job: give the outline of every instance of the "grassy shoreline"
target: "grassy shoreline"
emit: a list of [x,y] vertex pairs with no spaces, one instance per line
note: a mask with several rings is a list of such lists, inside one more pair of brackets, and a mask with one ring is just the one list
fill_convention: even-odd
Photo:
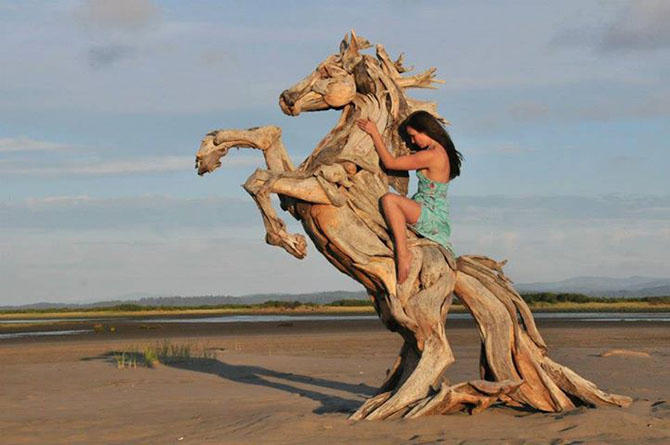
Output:
[[238,307],[214,308],[207,309],[203,308],[190,309],[178,308],[149,308],[141,310],[99,310],[45,311],[0,311],[0,320],[8,320],[14,318],[30,319],[35,318],[96,318],[137,317],[184,316],[248,315],[268,315],[287,314],[291,315],[316,314],[375,314],[373,306],[337,307],[322,305],[303,305],[291,308],[274,307],[270,308],[251,308],[246,306]]
[[[205,308],[185,308],[135,307],[131,310],[126,310],[113,308],[101,308],[85,310],[75,310],[62,309],[56,310],[0,311],[0,321],[16,319],[89,318],[97,318],[174,317],[189,317],[235,315],[362,315],[375,314],[373,306],[369,304],[353,305],[340,305],[293,304],[268,306],[260,305],[247,305]],[[660,302],[619,301],[617,302],[586,302],[582,303],[568,302],[534,302],[528,304],[532,312],[670,312],[670,302]],[[453,304],[449,311],[453,313],[462,313],[467,311],[461,304]]]

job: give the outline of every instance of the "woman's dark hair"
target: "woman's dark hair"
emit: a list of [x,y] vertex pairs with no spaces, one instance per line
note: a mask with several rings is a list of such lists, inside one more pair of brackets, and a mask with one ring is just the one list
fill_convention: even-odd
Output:
[[450,180],[460,175],[460,169],[463,158],[461,153],[457,151],[449,135],[445,129],[437,119],[437,118],[427,111],[420,110],[412,113],[399,125],[398,132],[409,149],[413,151],[423,150],[411,142],[411,138],[407,131],[407,127],[410,127],[417,131],[425,134],[440,144],[446,151],[449,158],[450,166]]

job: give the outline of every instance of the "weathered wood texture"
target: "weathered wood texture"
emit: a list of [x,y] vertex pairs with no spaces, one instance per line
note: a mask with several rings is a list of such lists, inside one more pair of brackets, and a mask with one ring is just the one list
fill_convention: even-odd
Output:
[[[339,270],[365,286],[384,325],[404,338],[404,345],[376,396],[366,401],[350,418],[355,419],[381,419],[398,416],[413,417],[464,410],[479,411],[495,403],[550,412],[569,410],[577,404],[627,406],[631,399],[602,392],[595,385],[547,357],[547,347],[535,325],[531,312],[502,271],[502,264],[483,256],[462,256],[457,259],[439,245],[408,231],[408,242],[413,255],[409,277],[402,285],[397,285],[392,238],[380,209],[380,198],[392,188],[401,193],[407,194],[408,173],[384,171],[370,138],[354,123],[357,118],[368,118],[375,122],[395,156],[409,152],[397,132],[398,124],[414,110],[424,109],[438,116],[435,103],[411,99],[405,95],[408,88],[434,88],[434,68],[413,76],[406,75],[401,56],[393,62],[382,45],[376,45],[376,56],[360,53],[371,45],[352,31],[340,44],[340,50],[319,64],[316,70],[280,95],[279,104],[283,112],[294,117],[303,112],[333,109],[341,110],[339,121],[297,168],[292,165],[281,139],[281,130],[273,125],[242,130],[217,130],[206,135],[195,158],[199,175],[215,170],[231,147],[262,149],[268,169],[256,169],[243,186],[259,207],[267,233],[266,242],[283,248],[298,259],[306,256],[306,240],[301,234],[289,234],[271,204],[270,193],[278,194],[282,208],[298,219],[318,250]],[[444,374],[454,358],[446,336],[445,325],[453,294],[457,295],[475,318],[481,337],[480,379],[449,385]]]

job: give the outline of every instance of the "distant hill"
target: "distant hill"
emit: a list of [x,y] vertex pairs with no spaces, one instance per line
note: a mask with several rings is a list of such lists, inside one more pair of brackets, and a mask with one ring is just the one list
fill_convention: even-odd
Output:
[[[103,301],[85,304],[39,303],[17,306],[0,306],[2,310],[15,309],[32,309],[85,308],[106,307],[130,303],[145,306],[181,306],[185,307],[200,306],[209,306],[229,304],[259,304],[270,300],[309,303],[326,304],[345,299],[364,300],[368,298],[364,291],[330,291],[328,292],[295,294],[285,293],[273,293],[255,294],[238,297],[230,296],[195,296],[191,297],[175,296],[158,296],[144,297],[138,296],[121,299]],[[625,278],[582,276],[554,282],[543,282],[521,283],[515,284],[515,288],[521,293],[551,292],[556,293],[578,293],[590,296],[624,298],[670,296],[670,279],[653,277],[633,276]]]
[[541,292],[568,293],[580,293],[591,296],[600,297],[609,297],[628,298],[639,297],[670,296],[670,279],[653,277],[633,276],[625,278],[582,276],[554,282],[540,282],[515,284],[516,289],[521,293]]
[[0,309],[32,309],[85,308],[106,307],[130,303],[145,306],[182,306],[186,307],[209,306],[232,304],[259,304],[268,301],[298,301],[304,303],[328,304],[335,301],[348,299],[359,300],[367,300],[367,294],[363,291],[330,291],[328,292],[296,294],[280,293],[253,294],[239,297],[229,296],[203,296],[185,297],[181,296],[159,297],[145,297],[132,299],[114,300],[109,300],[85,304],[39,303],[17,306],[0,306]]

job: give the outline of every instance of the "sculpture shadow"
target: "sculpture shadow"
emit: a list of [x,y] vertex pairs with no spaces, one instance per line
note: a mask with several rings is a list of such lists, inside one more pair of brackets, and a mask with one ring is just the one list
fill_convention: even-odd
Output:
[[[236,365],[212,358],[192,358],[160,361],[163,365],[181,369],[212,374],[233,382],[270,388],[280,390],[319,402],[321,406],[312,411],[316,414],[339,413],[352,413],[363,403],[361,399],[350,399],[320,392],[316,390],[299,387],[294,384],[303,384],[346,392],[365,398],[372,397],[378,389],[365,384],[353,384],[298,374],[278,371],[254,365]],[[94,357],[86,357],[81,360],[103,359],[114,363],[120,351],[113,351]],[[129,359],[135,358],[136,363],[145,364],[143,354],[135,352],[125,353]]]
[[348,392],[359,396],[368,397],[373,395],[377,389],[364,384],[353,384],[297,374],[278,371],[254,365],[236,365],[212,358],[197,358],[186,361],[170,362],[166,365],[177,368],[209,373],[234,382],[271,388],[280,390],[319,402],[321,406],[312,411],[316,414],[337,413],[352,413],[361,405],[361,400],[349,399],[296,386],[295,383],[308,385]]

